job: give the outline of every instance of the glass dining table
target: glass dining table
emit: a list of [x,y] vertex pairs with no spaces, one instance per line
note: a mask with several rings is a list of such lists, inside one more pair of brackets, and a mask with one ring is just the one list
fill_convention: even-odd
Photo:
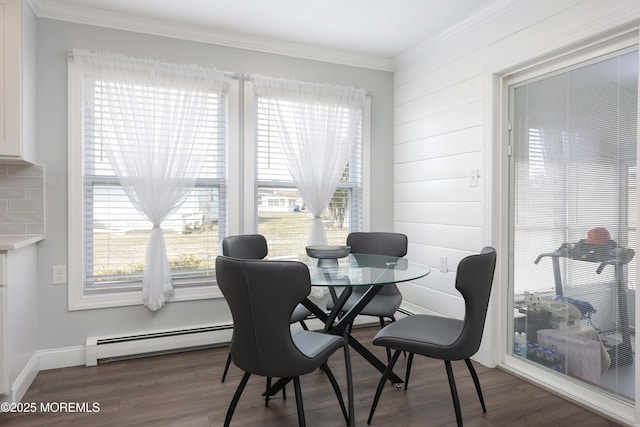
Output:
[[[315,259],[311,258],[302,261],[309,267],[312,287],[323,286],[328,288],[331,296],[334,300],[334,308],[328,314],[308,298],[302,303],[325,324],[325,332],[337,335],[342,335],[355,318],[382,288],[386,284],[406,282],[416,280],[430,274],[430,267],[413,262],[408,259],[382,255],[353,253],[344,258],[339,259],[337,267],[318,267]],[[381,372],[386,368],[386,364],[381,361],[349,333],[348,338],[350,346]],[[342,314],[342,309],[345,303],[349,298],[354,287],[368,287],[366,291],[352,308]],[[404,382],[394,374],[390,379],[392,383],[399,384]]]
[[[430,272],[430,267],[413,262],[409,259],[390,256],[351,253],[347,257],[337,260],[337,266],[325,267],[318,267],[316,259],[311,258],[301,259],[309,268],[312,287],[327,287],[334,302],[334,308],[328,313],[317,305],[308,297],[301,303],[326,325],[323,332],[336,335],[346,335],[350,346],[380,372],[384,372],[386,365],[349,333],[348,328],[355,318],[382,288],[386,284],[406,282],[415,280],[427,276]],[[360,298],[350,309],[343,313],[343,307],[355,287],[368,287]],[[286,382],[276,383],[270,390],[269,395],[275,394]],[[397,386],[404,381],[392,373],[389,378],[391,382]]]

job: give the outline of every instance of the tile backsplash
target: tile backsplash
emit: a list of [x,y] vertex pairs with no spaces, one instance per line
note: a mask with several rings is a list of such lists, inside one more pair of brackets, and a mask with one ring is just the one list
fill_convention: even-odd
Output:
[[0,164],[0,235],[45,234],[44,206],[44,166],[39,165]]

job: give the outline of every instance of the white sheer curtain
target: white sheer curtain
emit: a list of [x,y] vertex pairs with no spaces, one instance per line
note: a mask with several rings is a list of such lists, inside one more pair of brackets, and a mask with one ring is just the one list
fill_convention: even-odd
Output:
[[202,143],[204,123],[212,97],[219,96],[222,88],[223,72],[191,65],[179,65],[126,57],[120,54],[98,53],[75,50],[73,59],[95,78],[97,90],[91,96],[95,98],[86,104],[97,123],[102,126],[103,146],[116,177],[133,205],[152,225],[148,242],[142,294],[144,304],[152,311],[161,308],[170,297],[173,291],[170,268],[161,224],[166,217],[179,208],[192,190],[201,171],[208,147],[207,143]]
[[257,95],[269,99],[269,115],[270,123],[275,125],[282,141],[287,166],[307,208],[314,216],[308,241],[310,245],[327,244],[326,233],[321,217],[322,212],[326,209],[343,175],[348,160],[351,144],[356,140],[366,96],[366,90],[328,84],[305,82],[254,76]]

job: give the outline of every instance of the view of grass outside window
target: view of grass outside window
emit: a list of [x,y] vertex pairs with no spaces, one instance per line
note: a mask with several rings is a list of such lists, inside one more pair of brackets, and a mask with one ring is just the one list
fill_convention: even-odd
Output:
[[[308,243],[308,238],[313,216],[305,207],[299,192],[294,188],[259,187],[258,200],[258,232],[264,235],[269,243],[269,257],[301,257],[306,256],[305,247]],[[331,245],[344,245],[350,229],[350,220],[349,197],[351,190],[344,188],[338,188],[330,205],[321,216],[327,233],[327,243]]]
[[[195,215],[180,214],[163,224],[168,256],[175,280],[185,275],[193,280],[199,274],[205,278],[211,273],[218,250],[220,232],[217,218],[208,220]],[[313,216],[306,210],[296,189],[261,188],[261,193],[271,195],[262,197],[267,206],[258,208],[258,230],[270,241],[269,254],[270,258],[277,257],[303,256]],[[93,287],[97,288],[114,282],[135,284],[140,281],[143,273],[147,243],[151,225],[140,218],[139,227],[133,227],[127,231],[111,231],[103,230],[97,225],[94,229],[93,241],[94,245],[94,266]],[[343,245],[349,231],[348,197],[349,191],[341,188],[337,190],[333,201],[322,217],[326,227],[328,244]],[[191,211],[197,212],[196,204],[192,204]],[[127,210],[134,209],[131,205]]]
[[[139,214],[127,199],[119,185],[93,185],[93,208],[95,212],[90,242],[94,245],[91,255],[93,275],[88,275],[86,284],[95,290],[116,284],[122,287],[139,288],[145,266],[147,245],[152,225]],[[168,257],[175,285],[186,282],[192,285],[212,275],[215,258],[217,254],[220,230],[219,201],[219,187],[197,187],[180,209],[162,224]]]

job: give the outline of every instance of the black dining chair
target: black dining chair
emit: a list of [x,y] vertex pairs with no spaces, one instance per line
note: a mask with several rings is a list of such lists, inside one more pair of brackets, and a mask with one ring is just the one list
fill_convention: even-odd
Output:
[[[251,375],[292,379],[294,383],[299,426],[305,426],[305,420],[300,381],[300,377],[319,368],[326,374],[338,399],[344,418],[348,425],[353,425],[353,388],[347,335],[341,336],[290,328],[290,318],[297,304],[306,298],[310,291],[310,279],[308,267],[304,264],[296,261],[242,260],[220,256],[216,260],[217,282],[231,310],[234,327],[231,349],[233,363],[245,372],[235,392],[227,412],[224,425],[228,426],[243,391]],[[330,356],[341,347],[344,351],[347,380],[348,413],[345,407],[341,391],[327,363]],[[327,416],[326,409],[322,413]]]
[[[260,234],[248,234],[244,235],[236,235],[223,238],[222,243],[222,254],[230,257],[242,259],[252,259],[256,260],[263,259],[268,255],[268,245],[265,237]],[[301,304],[298,303],[291,318],[291,324],[299,322],[303,329],[308,330],[308,328],[304,321],[311,313],[308,309]],[[228,354],[221,382],[225,381],[231,361],[231,353]],[[268,398],[265,403],[268,404]]]
[[390,324],[377,333],[372,344],[396,350],[393,355],[379,382],[368,419],[368,424],[370,424],[384,385],[402,350],[409,353],[405,386],[407,387],[413,354],[444,360],[458,426],[462,426],[461,412],[451,361],[464,360],[472,377],[483,411],[487,412],[478,377],[470,359],[478,350],[481,342],[492,285],[496,262],[496,250],[491,247],[484,247],[480,254],[468,256],[460,261],[457,270],[455,287],[464,297],[465,313],[463,320],[430,315],[412,315]]
[[[346,245],[351,248],[351,253],[357,253],[403,257],[407,254],[408,239],[406,235],[400,233],[384,232],[352,232],[347,236]],[[363,309],[359,314],[378,317],[381,328],[385,326],[385,318],[394,323],[396,313],[402,302],[402,295],[395,283],[385,285]],[[353,307],[367,290],[367,287],[353,287],[351,295],[343,306],[342,311],[346,312]],[[327,303],[327,309],[332,310],[335,302],[330,298]],[[388,352],[388,360],[391,354]]]

